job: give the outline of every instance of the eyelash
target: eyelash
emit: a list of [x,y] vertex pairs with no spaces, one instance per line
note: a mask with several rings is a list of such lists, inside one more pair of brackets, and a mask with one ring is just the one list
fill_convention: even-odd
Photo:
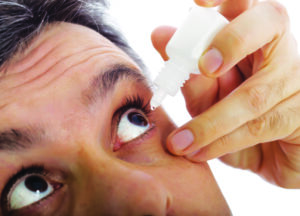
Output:
[[140,110],[148,117],[149,117],[152,111],[150,108],[150,102],[149,100],[146,104],[143,98],[138,95],[135,95],[137,96],[127,97],[125,103],[114,113],[116,113],[115,116],[118,116],[118,119],[117,123],[119,123],[121,118],[124,113],[130,109],[134,108]]
[[[10,212],[9,208],[8,197],[9,194],[17,182],[22,178],[27,175],[34,174],[42,176],[46,178],[48,177],[48,179],[50,174],[48,171],[43,165],[33,165],[29,167],[23,167],[9,180],[4,189],[2,192],[1,199],[1,203],[2,211],[6,211],[8,213]],[[32,204],[28,207],[32,208],[33,206],[37,206],[42,202],[46,200],[50,197],[58,190],[64,185],[58,183],[56,184],[51,184],[54,189],[53,193],[37,202]]]

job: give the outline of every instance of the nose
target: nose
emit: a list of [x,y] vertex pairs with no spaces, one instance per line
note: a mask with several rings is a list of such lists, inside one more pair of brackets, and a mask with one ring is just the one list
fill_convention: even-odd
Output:
[[83,171],[83,175],[80,176],[81,185],[79,189],[79,204],[76,205],[76,208],[81,207],[77,211],[82,213],[82,215],[99,216],[99,215],[110,216],[165,216],[167,213],[167,208],[169,200],[168,192],[158,179],[157,179],[143,171],[140,167],[132,165],[111,157],[104,157],[103,155],[99,157],[90,156],[81,161]]

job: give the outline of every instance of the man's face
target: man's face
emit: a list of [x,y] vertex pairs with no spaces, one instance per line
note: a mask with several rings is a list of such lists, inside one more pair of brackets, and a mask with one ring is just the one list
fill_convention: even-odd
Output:
[[131,58],[102,36],[87,28],[77,25],[62,23],[51,27],[37,38],[25,53],[16,57],[0,80],[0,176],[1,205],[2,215],[54,215],[58,216],[75,215],[111,215],[115,216],[124,215],[136,216],[151,215],[159,216],[164,215],[229,215],[229,209],[206,163],[194,164],[180,157],[175,157],[167,153],[164,144],[168,135],[175,127],[162,109],[150,110],[148,103],[152,95],[140,70]]

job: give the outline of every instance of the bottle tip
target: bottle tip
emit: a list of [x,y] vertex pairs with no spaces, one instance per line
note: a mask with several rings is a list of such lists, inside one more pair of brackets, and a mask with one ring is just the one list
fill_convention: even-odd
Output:
[[162,89],[158,89],[155,91],[150,103],[151,107],[152,111],[153,110],[160,106],[162,101],[166,96],[166,94]]

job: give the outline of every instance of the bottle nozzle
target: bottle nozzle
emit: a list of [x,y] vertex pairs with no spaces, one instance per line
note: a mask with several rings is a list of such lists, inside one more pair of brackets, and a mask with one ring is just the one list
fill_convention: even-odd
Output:
[[157,108],[157,107],[161,105],[162,100],[166,97],[167,93],[160,88],[157,88],[155,91],[150,103],[151,105],[151,109],[153,110]]

